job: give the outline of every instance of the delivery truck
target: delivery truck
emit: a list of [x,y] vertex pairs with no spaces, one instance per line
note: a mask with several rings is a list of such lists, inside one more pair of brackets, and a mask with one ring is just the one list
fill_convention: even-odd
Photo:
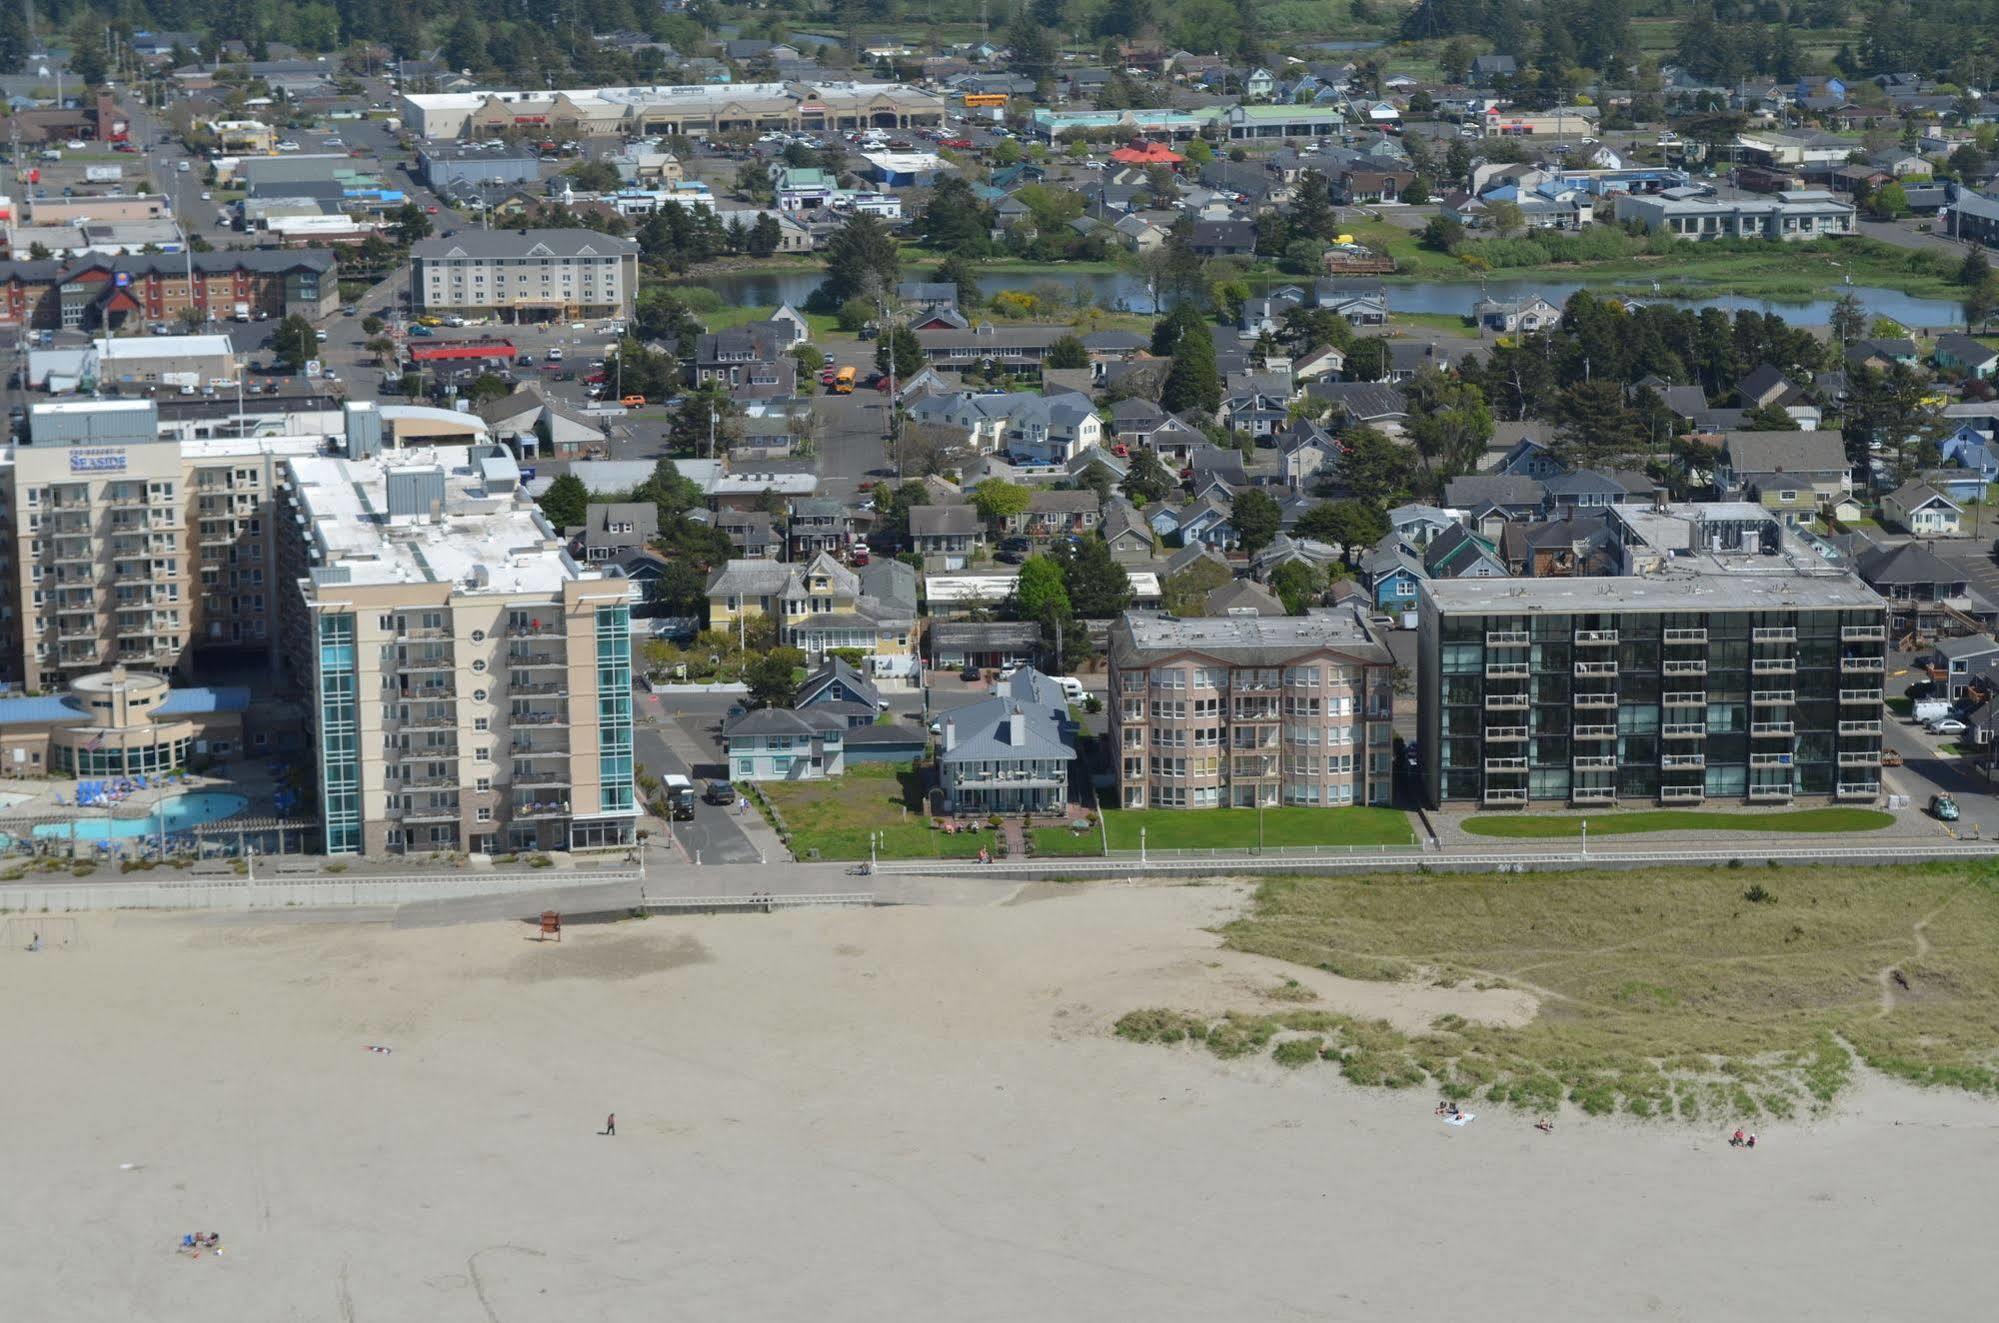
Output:
[[92,165],[85,168],[85,181],[91,183],[108,183],[122,181],[122,167],[117,165]]

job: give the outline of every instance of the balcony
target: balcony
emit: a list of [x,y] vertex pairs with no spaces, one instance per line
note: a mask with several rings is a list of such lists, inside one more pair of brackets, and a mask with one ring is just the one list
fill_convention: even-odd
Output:
[[1619,630],[1577,630],[1574,635],[1574,641],[1577,645],[1596,646],[1616,646],[1619,641]]
[[1573,706],[1579,709],[1597,710],[1614,709],[1618,706],[1618,696],[1614,693],[1606,692],[1576,693],[1572,698]]
[[1487,787],[1482,794],[1483,802],[1487,805],[1525,805],[1528,801],[1528,790],[1520,787]]
[[1617,796],[1614,786],[1572,786],[1569,796],[1571,803],[1583,804],[1587,803],[1592,804],[1615,803]]
[[1794,754],[1787,752],[1752,752],[1749,756],[1749,766],[1754,767],[1791,767],[1794,763]]
[[1489,757],[1484,760],[1484,770],[1488,772],[1526,772],[1529,760],[1523,756],[1518,757]]
[[449,656],[437,657],[427,656],[396,661],[396,668],[407,673],[430,672],[449,672],[455,670],[455,664]]
[[522,788],[539,787],[568,787],[571,783],[566,770],[538,770],[514,776],[509,780],[511,785]]
[[1751,673],[1756,676],[1775,675],[1795,675],[1797,671],[1796,661],[1792,658],[1754,658],[1751,662]]
[[1484,672],[1487,679],[1508,678],[1527,678],[1531,672],[1530,664],[1525,661],[1511,661],[1507,662],[1490,662],[1485,665]]
[[1572,769],[1579,771],[1615,771],[1619,763],[1616,755],[1580,755],[1572,758]]
[[1840,638],[1842,643],[1886,642],[1886,631],[1884,626],[1871,625],[1869,626],[1842,626]]
[[1794,706],[1796,701],[1795,690],[1776,690],[1752,691],[1750,699],[1752,706]]
[[1836,728],[1840,736],[1878,736],[1881,732],[1881,723],[1877,720],[1841,720]]
[[1484,700],[1484,705],[1487,711],[1526,711],[1530,705],[1528,696],[1524,694],[1487,694]]
[[460,818],[461,809],[455,805],[426,805],[389,808],[386,817],[412,823],[437,822],[455,822]]
[[402,779],[394,783],[397,789],[455,788],[459,783],[458,778],[451,776],[424,776]]
[[1876,689],[1841,689],[1839,700],[1842,705],[1857,705],[1878,704],[1882,703],[1882,690]]
[[1795,725],[1791,722],[1759,722],[1751,724],[1750,731],[1751,738],[1789,738],[1795,735]]
[[1752,641],[1760,643],[1795,643],[1797,635],[1795,627],[1755,627],[1752,631]]
[[1703,628],[1668,628],[1663,633],[1663,642],[1668,645],[1705,645],[1708,640],[1708,631]]
[[1488,743],[1501,742],[1514,742],[1523,741],[1528,738],[1528,727],[1522,725],[1488,726],[1484,732],[1484,738]]
[[1881,765],[1881,753],[1877,750],[1872,751],[1844,752],[1838,753],[1838,766],[1843,767],[1877,767]]
[[1486,647],[1521,647],[1530,646],[1532,636],[1526,631],[1488,631],[1485,637]]
[[1670,740],[1701,739],[1706,737],[1707,729],[1704,723],[1669,723],[1661,725],[1661,737]]
[[1661,755],[1660,763],[1661,769],[1703,769],[1706,764],[1705,754],[1672,753]]
[[1663,803],[1699,803],[1705,800],[1705,791],[1703,786],[1666,786],[1660,788],[1659,797]]
[[410,686],[398,692],[395,696],[407,701],[427,701],[431,702],[452,701],[457,697],[454,686],[448,684],[426,684]]
[[1614,725],[1581,725],[1573,728],[1572,737],[1576,740],[1613,740],[1617,738],[1618,732]]
[[561,650],[536,649],[509,647],[504,664],[513,669],[566,668],[567,660]]
[[1868,781],[1840,782],[1836,784],[1835,797],[1840,799],[1877,798],[1880,792],[1880,785],[1877,779]]
[[511,713],[507,719],[510,725],[517,727],[529,727],[544,728],[570,725],[569,717],[566,711],[533,711]]
[[515,804],[510,807],[509,816],[515,821],[555,819],[570,816],[569,802],[565,800],[551,800],[549,801],[533,801]]
[[1706,659],[1667,659],[1662,664],[1662,673],[1668,676],[1705,676],[1708,672],[1708,665]]
[[1748,787],[1748,797],[1752,802],[1787,801],[1793,798],[1794,793],[1790,784],[1753,784]]
[[425,713],[396,719],[402,728],[413,730],[438,729],[448,729],[457,727],[456,713]]
[[569,754],[566,747],[550,744],[516,743],[509,746],[508,751],[510,757],[517,759],[568,758]]
[[1618,663],[1614,661],[1579,661],[1574,664],[1574,674],[1578,677],[1615,677],[1618,673]]
[[449,630],[441,627],[434,628],[413,628],[399,629],[394,636],[396,642],[403,643],[425,641],[451,641],[452,637]]
[[564,693],[568,692],[568,685],[558,681],[530,681],[525,683],[504,685],[507,693],[521,697]]
[[1841,672],[1880,673],[1885,672],[1885,660],[1879,655],[1871,656],[1842,656],[1840,666]]
[[559,621],[547,621],[530,624],[510,624],[504,632],[504,637],[522,639],[562,638],[565,630]]
[[1667,691],[1662,696],[1661,702],[1663,707],[1697,707],[1706,708],[1707,698],[1705,691]]

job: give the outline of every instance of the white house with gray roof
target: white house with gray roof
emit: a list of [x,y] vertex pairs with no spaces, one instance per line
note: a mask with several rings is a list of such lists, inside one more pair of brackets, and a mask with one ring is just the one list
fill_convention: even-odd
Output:
[[951,711],[943,720],[937,759],[940,786],[947,813],[1058,813],[1067,803],[1070,765],[1075,759],[1074,735],[1062,691],[1051,678],[1029,667],[1016,672],[991,698]]

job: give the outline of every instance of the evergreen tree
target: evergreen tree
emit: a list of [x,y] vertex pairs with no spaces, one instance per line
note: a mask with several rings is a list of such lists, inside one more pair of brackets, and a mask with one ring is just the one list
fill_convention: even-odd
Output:
[[574,475],[566,473],[556,477],[540,499],[539,505],[552,526],[558,530],[580,526],[586,522],[589,493],[582,481]]
[[1160,404],[1169,414],[1192,408],[1211,413],[1220,406],[1222,383],[1217,372],[1212,341],[1204,327],[1198,327],[1181,335],[1173,351],[1172,362],[1162,388]]
[[813,297],[814,305],[833,309],[855,297],[872,299],[885,292],[892,292],[900,276],[900,256],[898,244],[880,220],[868,214],[856,213],[829,239],[825,255],[826,277]]

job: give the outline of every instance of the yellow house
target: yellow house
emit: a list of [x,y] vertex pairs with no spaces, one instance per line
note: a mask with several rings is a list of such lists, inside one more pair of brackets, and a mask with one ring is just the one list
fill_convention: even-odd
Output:
[[224,120],[210,122],[209,127],[216,134],[219,153],[225,155],[269,155],[275,151],[277,136],[274,128],[254,120]]
[[837,649],[854,649],[878,658],[911,657],[915,623],[912,612],[864,593],[855,572],[824,552],[808,561],[796,564],[754,559],[731,560],[713,573],[706,588],[710,628],[720,631],[736,630],[748,617],[763,616],[778,621],[780,642],[797,647],[816,658]]

